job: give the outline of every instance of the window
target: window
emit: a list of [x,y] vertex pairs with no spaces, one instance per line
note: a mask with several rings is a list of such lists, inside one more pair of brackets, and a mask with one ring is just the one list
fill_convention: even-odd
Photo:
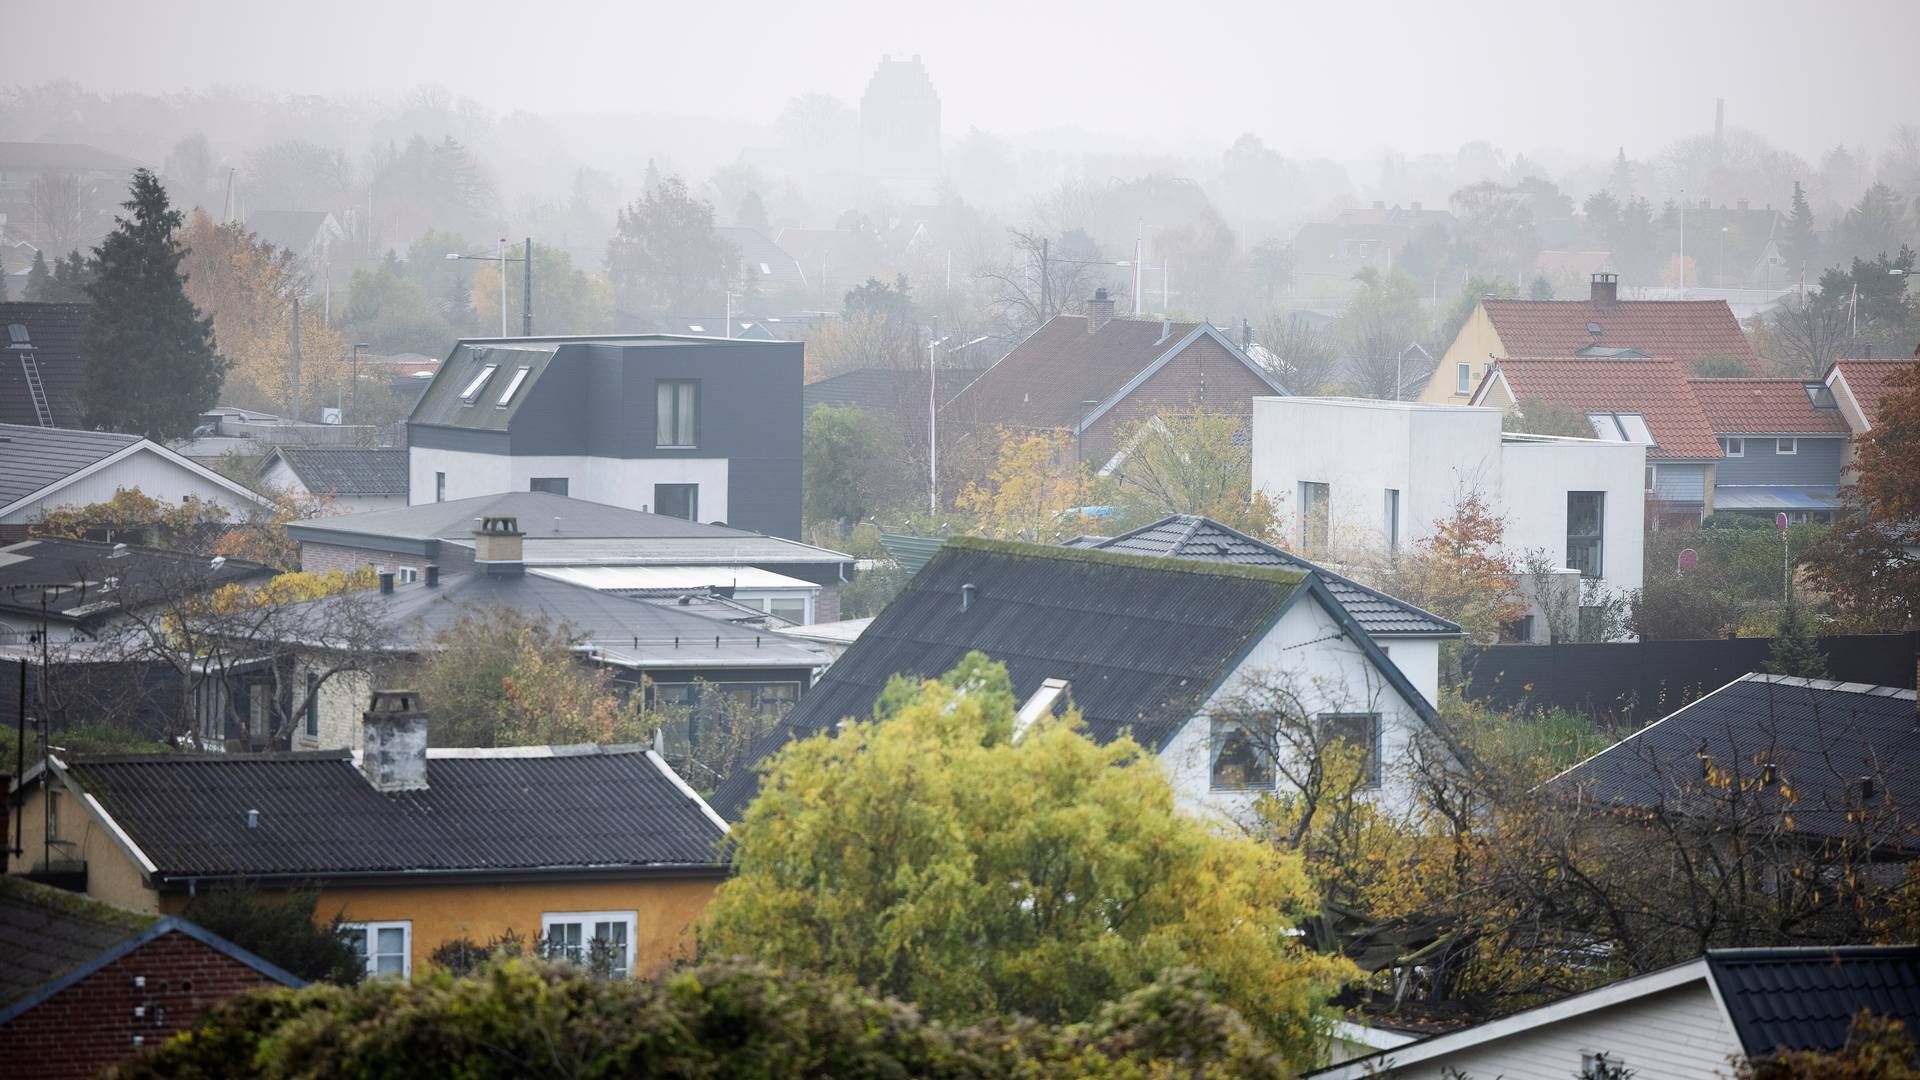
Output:
[[1721,437],[1719,442],[1725,456],[1732,458],[1744,457],[1744,439],[1740,437]]
[[1577,570],[1582,577],[1602,577],[1604,509],[1604,492],[1569,492],[1567,496],[1567,566]]
[[1217,791],[1267,790],[1273,788],[1274,772],[1267,748],[1260,744],[1260,740],[1237,721],[1215,717],[1211,723],[1210,756],[1210,788]]
[[1797,454],[1797,438],[1778,438],[1776,442],[1776,454],[1782,456],[1791,456]]
[[542,915],[542,930],[547,957],[579,964],[612,976],[625,977],[632,974],[632,945],[636,932],[636,911],[547,913]]
[[393,975],[403,977],[410,975],[411,921],[395,921],[354,923],[342,924],[340,933],[355,949],[364,962],[366,975],[370,977]]
[[1362,773],[1367,779],[1367,787],[1378,787],[1380,783],[1380,716],[1373,713],[1335,713],[1318,716],[1321,740],[1328,744],[1344,744],[1361,748],[1364,752],[1362,763]]
[[698,484],[656,484],[654,488],[654,513],[697,521],[698,503]]
[[1471,370],[1470,364],[1463,362],[1456,365],[1456,394],[1466,394],[1470,392],[1471,388],[1470,384]]
[[767,602],[767,611],[774,616],[795,624],[806,623],[806,602],[804,598],[769,598]]
[[410,584],[416,581],[418,577],[418,569],[408,567],[398,567],[394,569],[396,585]]
[[1327,483],[1301,482],[1299,486],[1298,499],[1301,518],[1301,540],[1303,548],[1310,553],[1323,551],[1327,547],[1330,536],[1330,488]]
[[1803,388],[1807,394],[1813,407],[1817,409],[1837,410],[1837,403],[1830,388],[1820,382],[1810,382],[1803,384]]
[[1647,465],[1645,468],[1645,491],[1651,493],[1655,491],[1657,487],[1657,465]]
[[529,480],[529,491],[534,492],[543,492],[563,496],[567,496],[569,492],[569,479],[565,477],[534,477]]
[[446,501],[446,472],[435,472],[435,503]]
[[510,381],[496,402],[498,408],[506,407],[527,377],[531,368],[527,366],[521,366],[515,372]]
[[1388,552],[1398,551],[1400,546],[1400,491],[1396,489],[1386,489],[1385,494],[1384,523],[1384,534]]
[[1608,441],[1635,443],[1644,446],[1654,446],[1655,442],[1641,414],[1602,412],[1586,414],[1597,439]]
[[304,734],[309,738],[319,738],[319,690],[320,680],[317,673],[309,672],[306,677],[306,695],[304,707]]
[[697,381],[657,381],[657,416],[656,445],[660,447],[693,447],[697,445]]
[[461,397],[464,405],[470,406],[474,404],[486,384],[497,369],[498,365],[488,364],[474,377],[462,392]]

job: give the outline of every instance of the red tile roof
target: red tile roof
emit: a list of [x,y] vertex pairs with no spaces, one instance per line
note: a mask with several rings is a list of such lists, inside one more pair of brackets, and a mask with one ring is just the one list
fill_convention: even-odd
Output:
[[1849,428],[1837,408],[1815,408],[1801,379],[1694,379],[1689,382],[1715,433],[1745,434],[1848,435]]
[[1516,401],[1538,400],[1579,411],[1636,413],[1642,416],[1657,445],[1647,448],[1648,459],[1719,459],[1722,455],[1714,430],[1690,386],[1682,363],[1665,358],[1588,358],[1554,357],[1500,360],[1493,370],[1502,374]]
[[[1705,355],[1730,355],[1757,365],[1759,360],[1727,304],[1722,300],[1702,301],[1541,301],[1517,299],[1489,298],[1481,300],[1508,356],[1527,357],[1571,356],[1588,347],[1627,348],[1688,364]],[[1590,323],[1600,328],[1598,335],[1589,331]]]
[[1036,428],[1066,428],[1078,424],[1094,407],[1081,404],[1090,400],[1104,402],[1201,324],[1177,321],[1166,327],[1161,321],[1114,318],[1090,334],[1085,316],[1059,315],[1048,321],[962,391],[948,405],[1008,425]]
[[1876,423],[1880,402],[1890,391],[1889,381],[1896,372],[1920,362],[1915,359],[1845,359],[1834,361],[1833,368],[1845,381],[1848,389],[1862,411],[1870,427]]

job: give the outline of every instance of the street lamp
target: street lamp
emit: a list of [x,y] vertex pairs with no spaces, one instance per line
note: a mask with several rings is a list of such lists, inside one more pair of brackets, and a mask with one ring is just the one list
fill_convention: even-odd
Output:
[[532,336],[533,330],[531,275],[532,258],[531,237],[524,239],[524,254],[519,257],[510,257],[506,255],[507,238],[499,238],[496,256],[478,255],[450,252],[445,255],[446,260],[487,261],[501,263],[500,284],[500,308],[501,322],[500,337],[508,337],[506,298],[506,263],[523,263],[523,327],[522,336]]

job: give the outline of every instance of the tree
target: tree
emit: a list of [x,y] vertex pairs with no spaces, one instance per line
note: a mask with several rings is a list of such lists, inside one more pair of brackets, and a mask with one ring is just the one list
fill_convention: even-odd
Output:
[[1059,314],[1076,310],[1109,275],[1097,264],[1103,257],[1098,246],[1084,229],[1073,229],[1050,239],[1039,229],[1008,229],[1009,243],[1005,259],[978,267],[974,277],[992,291],[992,302],[1012,324],[1016,337],[1022,337]]
[[1787,259],[1789,272],[1795,271],[1804,276],[1820,266],[1820,256],[1814,216],[1800,181],[1796,180],[1793,186],[1790,215],[1787,225],[1787,235],[1783,253]]
[[1855,258],[1849,268],[1831,267],[1820,278],[1820,298],[1847,311],[1849,324],[1848,352],[1852,355],[1910,355],[1920,338],[1920,327],[1916,327],[1914,313],[1907,304],[1906,284],[1920,258],[1912,248],[1902,245],[1891,258],[1884,250],[1871,259]]
[[1920,546],[1920,471],[1912,467],[1920,457],[1920,364],[1908,364],[1890,376],[1874,427],[1857,441],[1856,478],[1842,491],[1843,507],[1828,538],[1808,559],[1808,574],[1814,583],[1829,593],[1842,611],[1874,624],[1895,628],[1920,627],[1920,562],[1910,554]]
[[1837,1051],[1783,1050],[1737,1061],[1735,1075],[1740,1080],[1915,1080],[1920,1077],[1914,1041],[1900,1021],[1863,1012],[1852,1021],[1845,1045]]
[[344,921],[338,914],[327,925],[316,921],[318,892],[304,891],[270,896],[243,884],[208,886],[188,899],[183,912],[184,918],[305,980],[350,986],[362,980],[366,962],[343,935]]
[[1177,809],[1162,765],[1127,737],[1100,747],[1082,735],[1076,710],[1014,736],[1015,698],[1003,667],[974,652],[940,680],[889,682],[871,719],[847,721],[837,732],[789,744],[774,760],[760,793],[734,832],[736,875],[720,887],[702,930],[702,947],[849,979],[865,988],[913,1001],[932,1017],[959,1022],[1015,1012],[1049,1023],[1081,1021],[1165,971],[1193,967],[1204,987],[1248,1018],[1288,1060],[1303,1065],[1314,1056],[1320,1004],[1350,970],[1341,961],[1311,955],[1290,935],[1308,888],[1298,860],[1252,840],[1230,837]]
[[1528,298],[1536,301],[1553,300],[1555,293],[1552,282],[1545,275],[1535,275],[1528,289]]
[[830,520],[845,526],[871,517],[879,511],[904,503],[912,482],[901,467],[907,456],[897,430],[886,417],[851,407],[830,406],[814,409],[807,417],[803,435],[802,486],[805,521],[810,524]]
[[44,172],[35,176],[29,186],[28,197],[32,217],[39,225],[39,239],[42,246],[55,252],[75,250],[81,243],[86,214],[78,178],[75,174],[64,172]]
[[1858,202],[1835,224],[1830,241],[1834,255],[1860,260],[1903,246],[1907,233],[1906,209],[1898,193],[1884,183],[1875,183],[1864,192]]
[[1512,281],[1501,277],[1487,278],[1471,276],[1454,299],[1441,322],[1435,339],[1444,348],[1455,340],[1483,299],[1490,297],[1516,298],[1520,293]]
[[1132,425],[1121,437],[1123,460],[1112,473],[1116,527],[1123,530],[1144,525],[1173,513],[1206,516],[1263,541],[1278,542],[1284,531],[1282,518],[1271,498],[1251,488],[1251,447],[1239,442],[1249,422],[1246,417],[1197,409],[1161,413]]
[[1816,626],[1803,606],[1790,598],[1784,606],[1765,667],[1768,673],[1808,678],[1825,678],[1827,674],[1826,658],[1819,645]]
[[1785,297],[1764,316],[1773,358],[1787,374],[1809,379],[1821,378],[1833,361],[1847,354],[1851,343],[1848,312],[1846,305],[1821,293]]
[[978,516],[980,535],[1039,543],[1075,534],[1090,521],[1085,515],[1070,512],[1081,506],[1088,487],[1087,469],[1074,458],[1071,436],[1064,432],[1030,432],[996,429],[998,450],[984,483],[972,480],[955,500],[957,506]]
[[1692,376],[1700,378],[1736,378],[1749,377],[1751,373],[1746,361],[1739,357],[1724,353],[1708,353],[1694,358],[1689,365]]
[[[581,335],[607,332],[612,328],[613,294],[605,277],[574,267],[572,255],[564,249],[537,243],[533,245],[533,309],[536,333]],[[486,332],[497,332],[500,316],[500,262],[479,262],[470,283],[470,305],[477,323]],[[520,276],[525,267],[517,261],[508,265],[509,278],[506,291],[508,327],[518,334],[525,310],[525,292]],[[509,258],[517,258],[515,249],[508,247]]]
[[1502,431],[1540,435],[1595,438],[1593,426],[1582,410],[1536,398],[1526,398],[1518,401],[1502,418]]
[[221,505],[190,497],[178,505],[158,501],[136,488],[118,488],[112,498],[97,503],[56,506],[45,511],[30,529],[35,535],[127,543],[143,546],[212,554],[212,544],[230,523],[231,514]]
[[1336,343],[1330,335],[1316,328],[1299,314],[1285,315],[1276,312],[1268,316],[1262,325],[1258,340],[1274,357],[1273,375],[1294,394],[1316,394],[1330,384],[1338,365],[1339,356]]
[[652,187],[618,214],[615,231],[608,248],[607,265],[616,305],[628,315],[657,320],[673,315],[699,315],[719,311],[724,305],[724,294],[738,273],[739,253],[715,234],[712,206],[691,196],[684,182],[675,175]]
[[150,171],[136,171],[126,216],[93,252],[97,278],[86,290],[95,308],[81,340],[87,368],[82,393],[88,425],[159,439],[183,438],[192,432],[200,414],[215,405],[227,364],[214,353],[212,321],[197,311],[185,292],[180,265],[185,254],[173,236],[182,223],[182,213],[170,208],[165,191]]
[[1504,549],[1505,521],[1477,489],[1459,491],[1447,514],[1433,522],[1430,532],[1411,543],[1404,552],[1361,552],[1368,584],[1457,623],[1465,632],[1465,643],[1443,643],[1443,664],[1457,670],[1460,649],[1495,641],[1502,626],[1525,615],[1525,605],[1519,602],[1514,560]]
[[1474,272],[1489,275],[1512,275],[1517,278],[1532,266],[1540,248],[1533,197],[1525,191],[1503,187],[1490,180],[1457,190],[1451,198],[1454,213],[1459,220],[1458,243],[1468,265]]
[[42,302],[54,299],[52,294],[54,282],[42,251],[36,250],[26,281],[24,291],[24,299],[33,302]]
[[1401,354],[1408,346],[1425,338],[1428,322],[1421,308],[1418,284],[1406,274],[1397,272],[1386,275],[1369,266],[1353,275],[1360,286],[1334,324],[1354,359],[1355,391],[1362,395],[1380,398],[1396,398],[1402,392],[1396,381],[1408,375],[1401,368]]
[[1273,301],[1273,294],[1277,288],[1290,290],[1293,283],[1295,266],[1295,255],[1292,245],[1272,237],[1261,241],[1253,247],[1249,254],[1249,263],[1262,287],[1265,303],[1270,307]]

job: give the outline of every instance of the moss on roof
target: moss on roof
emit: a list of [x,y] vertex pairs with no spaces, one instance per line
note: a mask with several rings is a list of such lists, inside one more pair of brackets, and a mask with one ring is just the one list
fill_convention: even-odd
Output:
[[15,875],[0,875],[0,898],[13,903],[31,906],[53,914],[80,919],[98,925],[122,928],[132,933],[145,929],[160,918],[157,914],[135,911],[96,900],[86,895],[34,882]]
[[1308,577],[1305,573],[1276,568],[1122,553],[1096,549],[1061,547],[975,537],[953,537],[945,543],[944,547],[1013,557],[1049,559],[1111,566],[1125,568],[1237,578],[1269,584],[1296,587]]

